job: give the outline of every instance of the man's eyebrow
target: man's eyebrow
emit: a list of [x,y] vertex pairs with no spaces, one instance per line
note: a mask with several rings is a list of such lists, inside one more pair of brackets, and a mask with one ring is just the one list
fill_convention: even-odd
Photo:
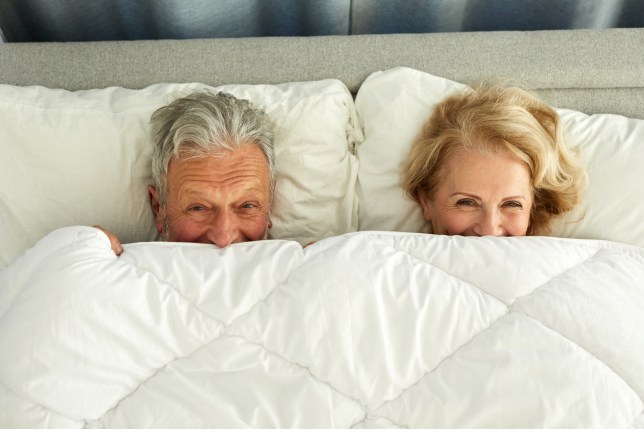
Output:
[[239,192],[240,195],[244,195],[250,193],[262,193],[269,192],[269,188],[268,187],[264,187],[259,184],[253,184],[255,185],[250,185],[240,189]]
[[189,188],[182,192],[182,197],[190,197],[188,198],[197,197],[201,197],[206,196],[206,193],[197,189],[193,189]]

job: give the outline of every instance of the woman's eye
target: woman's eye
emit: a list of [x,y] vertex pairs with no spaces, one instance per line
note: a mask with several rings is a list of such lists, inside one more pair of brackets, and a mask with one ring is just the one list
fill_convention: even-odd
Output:
[[474,200],[468,199],[463,199],[459,200],[455,203],[459,206],[468,207],[472,207],[476,206],[476,204]]
[[508,201],[503,203],[503,207],[506,207],[511,209],[518,210],[522,208],[523,207],[521,203],[517,201]]

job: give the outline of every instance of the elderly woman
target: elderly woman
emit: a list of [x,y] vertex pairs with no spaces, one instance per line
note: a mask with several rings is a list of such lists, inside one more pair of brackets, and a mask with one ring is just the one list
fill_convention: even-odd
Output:
[[437,105],[418,138],[414,143],[403,168],[402,184],[406,194],[420,204],[425,218],[435,234],[508,236],[539,235],[548,233],[553,219],[573,209],[579,201],[581,191],[585,184],[585,174],[576,155],[564,144],[562,127],[557,113],[547,104],[525,91],[515,87],[479,86],[448,97]]

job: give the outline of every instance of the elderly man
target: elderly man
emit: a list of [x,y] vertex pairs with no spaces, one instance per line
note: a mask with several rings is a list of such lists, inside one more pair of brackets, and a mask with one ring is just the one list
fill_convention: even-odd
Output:
[[[158,231],[165,241],[211,243],[223,248],[232,243],[266,239],[271,224],[270,213],[274,180],[274,158],[272,125],[268,117],[262,110],[254,109],[248,101],[238,99],[229,94],[198,92],[176,100],[154,112],[151,117],[152,137],[154,144],[152,163],[152,176],[154,184],[148,187],[149,198]],[[117,255],[121,255],[123,248],[115,235],[97,226],[107,234]]]

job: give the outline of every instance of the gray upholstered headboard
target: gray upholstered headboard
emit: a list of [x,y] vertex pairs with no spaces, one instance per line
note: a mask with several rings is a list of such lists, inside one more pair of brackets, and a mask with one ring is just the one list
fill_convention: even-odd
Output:
[[519,32],[493,32],[262,38],[137,41],[9,44],[0,44],[0,83],[19,85],[36,85],[73,90],[117,86],[140,88],[158,82],[200,82],[214,86],[231,83],[276,83],[338,78],[355,93],[369,73],[398,66],[406,66],[465,83],[491,77],[512,79],[527,88],[535,90],[554,105],[591,113],[608,112],[644,119],[644,28],[638,29],[570,30]]

